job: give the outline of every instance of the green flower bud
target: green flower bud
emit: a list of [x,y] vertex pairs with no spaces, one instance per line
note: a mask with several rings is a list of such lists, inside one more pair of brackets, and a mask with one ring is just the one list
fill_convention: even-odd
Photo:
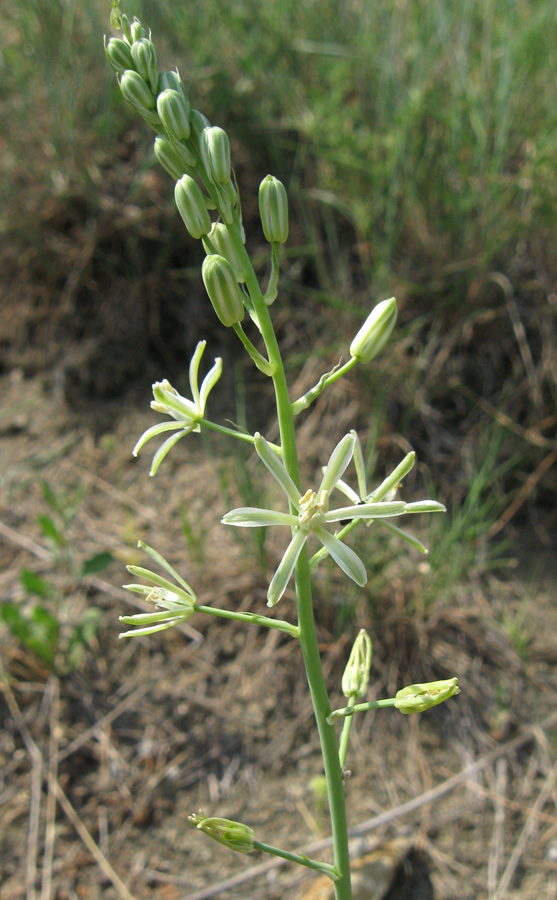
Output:
[[[126,41],[131,45],[132,41],[133,41],[131,27],[129,20],[126,14],[120,14],[119,10],[114,17],[114,8],[111,13],[111,24],[115,27],[120,28]],[[119,19],[118,23],[116,23],[115,19]]]
[[209,232],[211,228],[211,220],[207,210],[202,192],[193,178],[185,173],[177,182],[175,188],[175,201],[179,212],[191,236],[198,239]]
[[288,237],[289,226],[288,217],[288,203],[286,191],[283,184],[273,176],[269,175],[261,182],[259,190],[259,206],[261,220],[266,241],[284,243]]
[[182,83],[178,71],[162,71],[159,73],[158,86],[158,92],[160,93],[168,88],[183,93],[184,97],[188,97]]
[[342,677],[342,690],[345,697],[361,698],[366,694],[368,687],[372,658],[372,645],[371,640],[365,629],[361,629],[353,645],[348,662]]
[[222,324],[228,327],[240,322],[244,315],[244,299],[233,269],[229,262],[223,257],[217,254],[211,254],[205,258],[202,268],[202,277],[209,297],[217,315]]
[[250,827],[235,821],[216,817],[206,818],[200,810],[200,815],[196,814],[188,815],[188,821],[195,827],[221,844],[236,852],[249,853],[254,850],[254,831]]
[[146,31],[143,27],[139,19],[135,15],[130,28],[130,35],[132,43],[148,37],[148,35]]
[[350,355],[363,363],[368,363],[378,354],[387,342],[393,330],[397,317],[397,310],[396,299],[392,297],[377,304],[368,317],[354,338],[350,346]]
[[215,181],[225,185],[230,179],[231,169],[229,141],[226,132],[218,126],[204,127],[199,139],[199,148],[202,160],[208,175]]
[[202,113],[195,109],[191,109],[190,118],[191,137],[196,146],[199,146],[201,135],[204,129],[210,127],[210,121]]
[[182,92],[172,89],[166,89],[157,97],[157,112],[170,138],[176,141],[187,141],[190,135],[190,124],[189,119],[190,105],[188,100],[184,96]]
[[158,55],[154,44],[146,38],[143,38],[134,42],[131,47],[131,54],[133,58],[135,69],[149,85],[152,93],[156,96],[158,88]]
[[105,53],[108,61],[111,67],[117,74],[121,75],[127,70],[133,69],[134,65],[129,45],[127,42],[119,38],[111,38],[107,41],[105,36]]
[[397,692],[394,705],[404,714],[409,714],[422,712],[441,703],[460,692],[458,685],[458,678],[454,678],[423,684],[415,684],[404,688]]
[[125,99],[142,115],[147,114],[154,110],[156,103],[155,98],[144,78],[133,70],[126,70],[122,75],[120,79],[120,89]]
[[195,174],[195,160],[188,149],[175,147],[168,138],[157,136],[154,143],[154,152],[158,161],[167,172],[172,176],[175,181],[179,180],[183,174],[188,174],[192,179]]
[[[227,227],[222,223],[214,223],[207,237],[220,256],[224,257],[230,264],[234,271],[236,279],[239,283],[243,283],[245,280],[242,261]],[[209,255],[213,252],[204,239],[203,242],[206,252]]]

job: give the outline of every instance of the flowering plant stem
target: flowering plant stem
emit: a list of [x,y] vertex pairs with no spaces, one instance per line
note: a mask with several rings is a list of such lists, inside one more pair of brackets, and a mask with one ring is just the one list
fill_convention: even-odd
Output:
[[[326,720],[331,710],[320,658],[313,611],[310,570],[307,550],[304,546],[295,568],[295,582],[299,638],[320,740],[331,820],[334,856],[334,866],[339,878],[334,883],[336,900],[351,900],[350,866],[344,786],[335,730]],[[246,285],[257,316],[259,328],[268,353],[268,359],[274,369],[272,377],[274,387],[283,465],[298,489],[300,489],[299,470],[293,415],[282,358],[268,308],[264,301],[252,264],[241,240],[238,226],[229,229],[239,253],[244,256]]]
[[[155,156],[174,180],[176,206],[192,238],[202,241],[206,251],[201,273],[210,303],[223,326],[232,328],[257,369],[272,380],[280,439],[278,445],[267,442],[263,435],[214,423],[205,416],[207,398],[222,374],[222,359],[218,358],[200,383],[199,372],[206,341],[200,341],[188,367],[191,398],[181,396],[166,379],[153,385],[152,410],[169,418],[148,428],[135,445],[134,456],[152,439],[164,435],[164,440],[154,455],[150,474],[154,476],[168,453],[186,435],[208,428],[252,445],[258,457],[288,497],[289,511],[246,507],[230,510],[221,521],[227,526],[253,527],[288,526],[291,539],[269,585],[266,604],[272,607],[281,600],[294,574],[298,624],[270,617],[200,605],[193,589],[159,552],[140,541],[140,546],[166,575],[134,565],[128,571],[148,582],[124,585],[153,604],[156,610],[120,618],[134,629],[121,633],[121,637],[152,634],[181,623],[198,613],[276,629],[299,641],[319,735],[331,822],[334,859],[331,865],[257,841],[251,826],[224,818],[192,813],[189,824],[237,853],[266,852],[324,873],[334,881],[335,900],[351,900],[350,863],[343,771],[354,712],[394,705],[403,714],[423,711],[458,693],[457,679],[407,686],[392,699],[357,703],[367,692],[372,660],[371,640],[363,628],[355,641],[341,684],[348,706],[331,711],[318,645],[311,586],[311,573],[323,558],[329,555],[343,572],[361,588],[368,582],[364,562],[342,539],[362,522],[378,521],[417,550],[427,552],[418,539],[385,520],[407,514],[441,512],[445,507],[431,499],[408,503],[394,498],[401,482],[414,463],[415,453],[410,453],[373,492],[368,492],[362,450],[355,430],[344,436],[332,451],[317,490],[301,491],[294,418],[309,407],[325,389],[349,372],[358,363],[367,364],[381,351],[396,324],[397,310],[395,297],[376,304],[350,345],[348,362],[338,363],[298,400],[290,402],[284,365],[269,311],[278,294],[279,250],[288,237],[288,204],[285,186],[269,174],[259,187],[259,206],[262,230],[271,248],[271,274],[264,294],[245,247],[239,193],[231,165],[229,139],[222,128],[211,125],[202,113],[193,109],[177,71],[158,72],[157,53],[149,34],[136,18],[131,24],[119,9],[119,0],[112,0],[112,22],[123,34],[104,43],[108,60],[117,76],[123,96],[156,132]],[[262,353],[243,330],[242,322],[247,311],[266,351]],[[353,459],[358,483],[358,493],[341,477]],[[334,488],[348,498],[349,505],[328,505]],[[311,534],[323,547],[309,559],[307,546]],[[344,719],[339,745],[335,728],[339,718]]]

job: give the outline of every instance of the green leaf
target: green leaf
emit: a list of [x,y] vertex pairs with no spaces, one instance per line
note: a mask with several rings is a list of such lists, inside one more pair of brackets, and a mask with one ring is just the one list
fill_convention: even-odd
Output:
[[83,577],[89,575],[97,573],[107,568],[114,560],[112,553],[108,551],[102,551],[95,554],[84,561],[82,565],[82,569],[81,573]]
[[64,546],[66,542],[64,537],[54,522],[49,516],[39,515],[37,521],[41,529],[43,536],[51,540],[59,546]]
[[54,586],[50,584],[30,569],[22,569],[20,573],[20,580],[27,593],[46,599],[52,597],[54,593]]

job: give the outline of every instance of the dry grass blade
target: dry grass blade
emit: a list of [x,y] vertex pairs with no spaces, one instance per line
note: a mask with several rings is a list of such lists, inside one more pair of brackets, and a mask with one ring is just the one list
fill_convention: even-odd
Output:
[[97,844],[93,839],[64,793],[58,782],[54,783],[53,788],[56,798],[67,817],[76,830],[85,845],[106,877],[110,880],[122,900],[134,900],[133,896],[117,874],[102,852]]
[[516,844],[496,891],[494,896],[494,900],[500,900],[505,894],[509,887],[519,862],[523,854],[530,836],[535,826],[538,814],[542,809],[553,790],[557,775],[557,765],[555,765],[547,777]]
[[504,831],[506,815],[506,806],[505,802],[507,785],[507,758],[502,758],[497,761],[496,770],[496,785],[494,830],[491,850],[488,863],[488,890],[490,898],[496,894],[498,876],[504,856]]
[[41,900],[50,900],[52,871],[56,829],[56,800],[54,788],[57,780],[58,758],[59,712],[59,680],[53,675],[50,682],[51,696],[49,753],[48,768],[48,789],[46,811],[46,819],[41,892]]
[[41,753],[29,731],[20,711],[14,696],[2,670],[3,679],[0,683],[0,688],[4,694],[11,714],[23,740],[32,762],[28,837],[25,878],[27,900],[35,900],[35,887],[37,867],[38,841],[40,817],[41,790],[44,761]]

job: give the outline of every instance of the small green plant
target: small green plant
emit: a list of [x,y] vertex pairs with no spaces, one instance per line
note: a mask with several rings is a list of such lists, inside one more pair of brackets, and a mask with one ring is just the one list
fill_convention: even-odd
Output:
[[101,618],[101,610],[89,605],[76,621],[64,622],[67,604],[79,589],[84,577],[103,571],[114,559],[109,551],[98,552],[82,561],[77,561],[69,530],[84,496],[82,485],[73,491],[55,490],[44,480],[41,484],[43,497],[48,509],[48,513],[41,513],[37,518],[41,533],[51,553],[52,571],[47,577],[29,568],[23,568],[19,574],[24,596],[21,601],[5,601],[0,604],[0,619],[18,641],[37,656],[49,669],[60,674],[75,669],[85,650],[97,633]]
[[[454,696],[459,691],[457,678],[403,687],[392,697],[366,702],[372,655],[371,639],[363,629],[356,637],[341,681],[346,706],[332,710],[320,659],[312,596],[312,574],[329,556],[347,577],[361,589],[367,582],[366,565],[345,540],[354,529],[373,522],[383,525],[412,548],[425,552],[423,544],[390,520],[414,514],[444,512],[443,504],[428,499],[411,502],[396,498],[402,481],[414,466],[415,454],[411,451],[379,485],[369,488],[360,441],[355,430],[343,435],[334,446],[314,488],[301,488],[295,422],[329,386],[359,364],[367,365],[383,350],[395,326],[398,308],[394,297],[377,303],[350,344],[347,362],[324,373],[312,389],[291,402],[284,364],[271,317],[271,307],[278,297],[280,249],[289,236],[288,201],[284,184],[269,174],[259,188],[259,209],[263,233],[270,246],[270,275],[262,289],[246,249],[240,196],[231,162],[228,135],[194,108],[177,71],[159,71],[157,49],[138,18],[130,22],[113,0],[112,23],[123,36],[105,41],[106,54],[125,99],[155,131],[154,153],[174,181],[176,206],[191,237],[202,241],[206,254],[201,273],[209,300],[222,326],[233,329],[255,367],[273,383],[279,441],[271,444],[262,434],[217,424],[206,415],[209,396],[222,374],[222,360],[217,358],[201,382],[199,373],[206,342],[200,340],[189,366],[190,399],[180,395],[166,379],[153,385],[152,410],[166,418],[146,430],[134,447],[134,456],[153,438],[165,437],[153,456],[150,475],[154,476],[175,443],[193,432],[211,429],[250,446],[285,498],[280,509],[248,505],[230,510],[221,520],[226,527],[255,529],[279,528],[284,531],[286,548],[267,588],[267,607],[274,608],[283,599],[293,578],[297,621],[201,605],[193,588],[158,551],[140,542],[140,546],[156,565],[156,570],[130,564],[128,571],[140,580],[124,586],[152,603],[156,610],[120,618],[130,628],[121,637],[152,634],[188,620],[197,613],[273,628],[299,643],[319,734],[334,850],[332,865],[261,841],[248,825],[198,812],[188,820],[198,830],[237,853],[265,852],[323,873],[333,880],[336,900],[352,900],[344,776],[352,723],[358,712],[389,707],[406,714],[420,713]],[[356,489],[342,478],[354,462]],[[243,328],[246,313],[255,343]]]

